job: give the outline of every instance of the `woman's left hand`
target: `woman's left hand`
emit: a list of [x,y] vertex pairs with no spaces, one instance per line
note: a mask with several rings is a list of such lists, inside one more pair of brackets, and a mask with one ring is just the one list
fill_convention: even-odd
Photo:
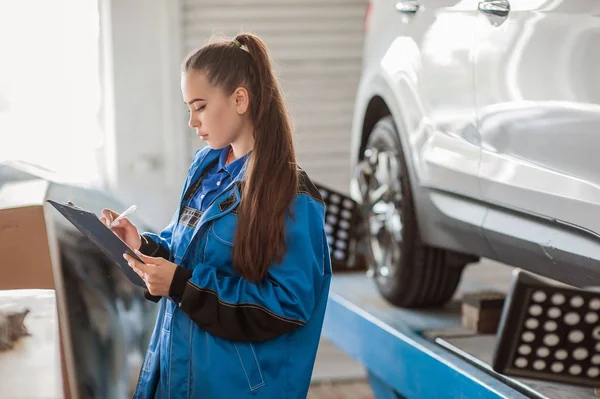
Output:
[[158,296],[168,296],[170,288],[177,266],[176,264],[170,262],[163,258],[157,257],[152,257],[144,255],[140,251],[135,251],[136,255],[142,259],[144,263],[138,261],[125,253],[123,256],[128,262],[129,266],[145,281],[147,288],[151,295]]

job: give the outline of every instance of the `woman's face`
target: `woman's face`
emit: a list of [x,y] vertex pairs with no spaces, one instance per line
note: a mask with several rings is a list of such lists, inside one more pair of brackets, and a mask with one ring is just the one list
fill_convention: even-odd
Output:
[[212,148],[217,149],[223,148],[235,141],[241,133],[244,120],[244,115],[248,107],[247,92],[242,88],[236,89],[233,93],[227,94],[219,87],[211,86],[203,73],[192,71],[182,73],[181,84],[183,99],[189,109],[189,126],[196,130],[196,134]]

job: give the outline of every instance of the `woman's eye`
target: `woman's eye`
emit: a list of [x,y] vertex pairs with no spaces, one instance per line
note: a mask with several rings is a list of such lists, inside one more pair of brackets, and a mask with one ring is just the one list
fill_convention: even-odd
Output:
[[204,105],[200,107],[195,109],[196,111],[200,111],[205,110],[203,109],[207,106],[205,105]]

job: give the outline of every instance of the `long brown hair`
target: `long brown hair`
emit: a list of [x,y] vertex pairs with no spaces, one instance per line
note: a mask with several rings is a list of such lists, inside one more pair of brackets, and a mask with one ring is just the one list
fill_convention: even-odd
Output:
[[297,192],[298,179],[291,123],[279,85],[273,71],[266,44],[258,37],[252,34],[245,33],[237,35],[234,40],[211,43],[192,53],[183,63],[183,72],[192,70],[204,73],[212,86],[222,88],[228,95],[239,87],[245,87],[250,96],[250,115],[253,123],[255,144],[247,164],[233,247],[233,266],[235,271],[249,281],[259,282],[264,279],[272,262],[281,263],[285,250],[285,217]]

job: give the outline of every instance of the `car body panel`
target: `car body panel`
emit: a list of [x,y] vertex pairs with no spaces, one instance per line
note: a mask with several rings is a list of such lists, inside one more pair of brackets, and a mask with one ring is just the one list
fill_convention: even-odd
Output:
[[[408,1],[421,6],[416,13],[397,13],[394,7],[403,0],[376,0],[371,3],[365,41],[363,72],[357,93],[352,132],[352,166],[359,161],[374,118],[391,114],[398,130],[407,164],[421,238],[429,245],[491,258],[575,285],[600,284],[600,256],[594,255],[600,248],[600,220],[599,161],[594,152],[600,146],[600,81],[592,74],[600,68],[600,52],[591,47],[599,41],[598,19],[600,3],[595,0],[510,0],[511,10],[507,17],[491,16],[478,8],[487,0],[430,0]],[[352,198],[358,199],[357,189],[351,189]]]
[[600,53],[597,46],[600,41],[600,4],[594,0],[512,0],[510,12],[500,26],[494,26],[483,13],[478,16],[475,64],[476,103],[483,150],[480,176],[486,201],[515,210],[564,222],[600,234],[600,158],[595,155],[600,145],[600,81],[597,76],[600,66]]
[[[359,90],[353,136],[353,157],[359,152],[361,121],[365,108],[365,99],[379,94],[387,102],[400,105],[403,112],[393,113],[398,128],[407,134],[403,141],[411,157],[416,177],[421,185],[450,190],[458,194],[481,198],[481,193],[477,179],[479,164],[479,142],[475,128],[475,110],[473,80],[473,67],[471,61],[475,27],[477,19],[476,1],[463,1],[458,4],[454,1],[442,0],[429,1],[414,15],[395,12],[396,1],[383,0],[373,3],[371,12],[378,20],[371,20],[367,34],[364,71]],[[453,25],[464,26],[463,30],[455,31],[451,29]],[[451,45],[446,45],[449,38]]]
[[[415,15],[396,12],[396,0],[380,0],[371,3],[370,18],[366,32],[363,71],[358,90],[353,120],[351,162],[356,166],[365,143],[364,128],[373,98],[381,98],[390,110],[402,142],[413,193],[421,236],[428,242],[439,246],[458,251],[475,246],[484,254],[490,256],[491,252],[480,228],[485,216],[485,207],[475,203],[470,206],[462,206],[461,218],[450,218],[447,212],[456,209],[456,199],[440,195],[448,191],[460,197],[482,198],[477,176],[479,167],[480,150],[476,127],[473,79],[474,70],[471,61],[477,15],[476,0],[457,1],[441,0],[424,1]],[[454,33],[449,27],[457,23],[469,28]],[[361,200],[357,189],[351,187],[350,192],[354,199]],[[429,195],[423,187],[439,190],[435,196]],[[444,37],[453,39],[449,47]],[[432,82],[428,76],[440,76]]]

